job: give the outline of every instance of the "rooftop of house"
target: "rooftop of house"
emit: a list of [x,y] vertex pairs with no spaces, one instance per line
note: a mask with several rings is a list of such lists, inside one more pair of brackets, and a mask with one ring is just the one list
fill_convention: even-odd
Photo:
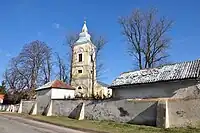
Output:
[[49,82],[40,87],[36,89],[36,91],[46,89],[57,88],[62,89],[66,89],[75,90],[75,88],[74,88],[60,80],[55,80],[50,82]]
[[5,94],[4,96],[4,94],[0,94],[0,99],[4,99]]
[[180,80],[183,79],[192,79],[199,78],[200,72],[200,61],[199,59],[197,60],[184,62],[171,64],[166,65],[154,68],[138,70],[139,71],[132,71],[123,73],[113,81],[110,87],[112,88],[113,87],[117,86],[130,85],[137,84],[152,83],[162,81]]

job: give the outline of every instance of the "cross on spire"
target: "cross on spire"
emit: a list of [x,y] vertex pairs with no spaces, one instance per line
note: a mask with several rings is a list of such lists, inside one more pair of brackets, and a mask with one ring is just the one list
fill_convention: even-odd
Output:
[[84,22],[81,33],[79,35],[79,39],[75,42],[78,43],[84,43],[90,41],[91,43],[90,37],[91,39],[90,33],[89,35],[88,30],[85,19]]
[[88,29],[86,25],[86,21],[84,21],[84,24],[82,28],[82,32],[88,32]]

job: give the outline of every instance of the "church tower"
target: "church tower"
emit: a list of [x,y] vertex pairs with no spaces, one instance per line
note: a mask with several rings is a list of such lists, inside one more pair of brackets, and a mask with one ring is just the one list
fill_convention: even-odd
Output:
[[84,22],[81,33],[79,34],[79,38],[75,43],[73,47],[73,52],[72,75],[71,84],[75,89],[76,87],[76,94],[84,96],[91,97],[93,93],[94,90],[91,89],[96,87],[93,87],[96,82],[96,69],[95,52],[95,46],[91,41],[91,37],[89,33],[88,34],[88,29],[86,25],[86,21],[84,21]]

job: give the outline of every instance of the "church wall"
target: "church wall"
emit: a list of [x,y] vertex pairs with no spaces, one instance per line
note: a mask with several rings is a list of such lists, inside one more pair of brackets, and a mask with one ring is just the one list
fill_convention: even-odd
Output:
[[156,113],[157,101],[143,101],[135,100],[131,101],[127,100],[116,100],[118,101],[112,100],[105,100],[101,101],[93,100],[52,100],[52,115],[59,116],[70,116],[75,113],[77,109],[81,103],[85,103],[85,109],[84,107],[85,112],[84,115],[86,119],[97,120],[104,120],[120,122],[125,122],[137,124],[142,124],[155,126],[156,124]]
[[123,87],[117,87],[112,90],[113,92],[113,98],[118,98],[122,99],[131,98],[157,98],[168,97],[172,97],[176,94],[179,89],[189,87],[197,84],[197,81],[195,80],[178,80],[180,81],[163,82],[147,84],[135,85]]
[[168,127],[182,127],[191,126],[196,127],[194,126],[199,126],[200,118],[200,112],[199,114],[200,106],[200,99],[177,99],[175,100],[168,100],[167,109],[168,107]]
[[98,83],[96,83],[95,86],[95,96],[97,94],[102,97],[106,96],[107,98],[112,96],[112,89],[111,89],[107,87],[105,87],[101,85]]

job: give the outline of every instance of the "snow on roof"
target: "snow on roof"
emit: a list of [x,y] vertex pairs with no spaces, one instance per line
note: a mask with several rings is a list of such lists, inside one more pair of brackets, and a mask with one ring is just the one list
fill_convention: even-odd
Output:
[[123,73],[112,82],[111,87],[125,85],[136,84],[151,83],[161,81],[177,80],[184,79],[198,78],[200,73],[200,60],[193,60],[195,61],[191,61],[173,64],[165,65],[160,67],[147,69],[140,70]]
[[56,88],[67,89],[74,89],[72,90],[76,89],[67,84],[62,81],[58,80],[54,80],[54,81],[46,83],[46,84],[36,89],[36,91],[44,89]]

